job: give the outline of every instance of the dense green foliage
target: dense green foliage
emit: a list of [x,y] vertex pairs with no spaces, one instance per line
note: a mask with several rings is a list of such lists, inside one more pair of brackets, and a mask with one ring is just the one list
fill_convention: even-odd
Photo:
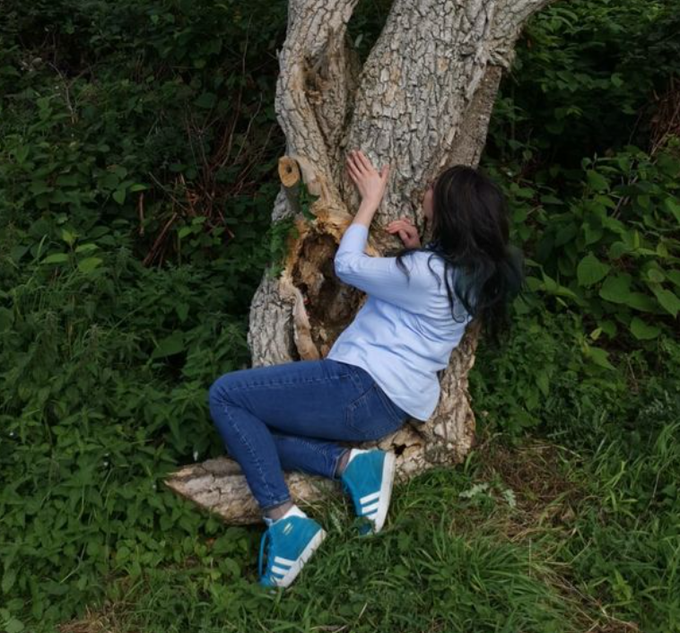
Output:
[[[179,465],[223,452],[208,416],[205,390],[219,374],[248,364],[245,336],[249,301],[266,266],[280,256],[288,226],[269,226],[270,208],[278,187],[274,166],[285,145],[273,112],[276,54],[285,32],[286,2],[191,2],[179,0],[17,2],[8,1],[0,35],[0,631],[51,630],[91,609],[113,631],[311,630],[324,624],[354,631],[577,631],[627,620],[650,632],[680,631],[680,426],[680,346],[677,341],[680,277],[680,147],[676,138],[658,142],[658,102],[678,68],[680,14],[669,1],[579,0],[556,5],[534,18],[520,41],[514,69],[504,81],[491,124],[485,166],[505,187],[512,206],[515,236],[529,256],[529,291],[516,304],[514,330],[502,351],[483,347],[470,380],[484,440],[459,470],[431,472],[400,488],[384,534],[365,542],[354,537],[346,501],[336,499],[319,511],[334,529],[327,545],[285,597],[271,598],[254,585],[259,529],[227,528],[163,489],[162,477]],[[383,2],[362,3],[349,32],[365,56],[390,5]]]

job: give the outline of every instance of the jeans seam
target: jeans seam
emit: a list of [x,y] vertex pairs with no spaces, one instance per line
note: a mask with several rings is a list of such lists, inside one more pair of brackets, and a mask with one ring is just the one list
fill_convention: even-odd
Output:
[[[337,470],[340,462],[345,452],[345,449],[334,458],[333,463],[331,479],[338,481],[341,481],[341,476],[337,475]],[[346,449],[347,451],[351,449]]]
[[252,388],[275,386],[288,386],[292,385],[322,382],[350,377],[352,377],[350,373],[339,376],[322,377],[316,378],[299,380],[287,381],[270,380],[266,382],[240,384],[235,384],[231,385],[231,390],[248,390]]
[[348,365],[351,369],[348,375],[352,380],[357,389],[366,391],[366,390],[362,376],[363,373],[367,374],[372,382],[376,382],[375,381],[372,376],[364,369],[356,365]]
[[403,421],[402,417],[397,414],[396,407],[389,397],[378,385],[377,391],[379,396],[385,407],[393,418],[395,423],[399,423]]
[[367,440],[367,435],[373,436],[375,433],[367,433],[367,430],[358,426],[352,422],[353,418],[352,414],[359,405],[361,401],[369,397],[372,391],[376,392],[379,400],[385,411],[389,425],[387,429],[383,431],[381,426],[379,437],[383,437],[398,430],[403,421],[396,417],[395,413],[387,405],[384,401],[382,396],[387,397],[386,394],[381,394],[380,388],[376,381],[374,384],[361,395],[347,406],[345,417],[345,424],[363,436],[360,440],[374,441],[370,439]]
[[[229,410],[229,406],[223,406],[224,412],[228,418],[232,427],[236,432],[239,438],[246,447],[253,461],[257,467],[261,481],[264,483],[265,493],[269,498],[273,497],[271,489],[262,469],[261,461],[251,445],[248,441],[246,435],[243,434],[238,424],[234,419]],[[282,501],[274,501],[269,503],[267,507],[281,503],[287,500],[286,498]]]
[[286,498],[280,501],[276,501],[272,503],[269,503],[265,506],[260,506],[261,511],[266,511],[272,508],[279,506],[288,501],[292,501],[292,498],[289,494]]
[[[319,446],[316,442],[310,441],[304,436],[294,436],[290,435],[285,437],[292,439],[299,443],[303,443],[306,446],[312,449],[316,454],[321,455],[328,459],[330,456],[326,446]],[[333,458],[333,467],[331,471],[331,479],[335,472],[337,465],[338,458]]]
[[353,413],[362,401],[366,400],[370,393],[375,387],[374,383],[359,396],[347,405],[347,408],[345,414],[345,424],[361,435],[361,440],[364,440],[366,435],[366,431],[353,423]]

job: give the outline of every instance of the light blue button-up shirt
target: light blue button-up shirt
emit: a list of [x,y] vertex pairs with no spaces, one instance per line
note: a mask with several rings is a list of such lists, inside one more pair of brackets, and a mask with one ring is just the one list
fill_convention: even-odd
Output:
[[[452,316],[444,280],[444,260],[427,252],[417,252],[402,259],[410,273],[410,280],[397,265],[395,257],[371,257],[364,253],[369,230],[361,224],[351,224],[344,234],[334,260],[336,274],[342,281],[367,293],[368,297],[350,325],[338,337],[328,354],[327,358],[362,367],[369,373],[394,403],[417,420],[427,421],[436,408],[441,393],[437,372],[448,367],[451,352],[460,342],[470,317],[459,301],[454,306],[456,320]],[[428,267],[428,258],[435,275]]]

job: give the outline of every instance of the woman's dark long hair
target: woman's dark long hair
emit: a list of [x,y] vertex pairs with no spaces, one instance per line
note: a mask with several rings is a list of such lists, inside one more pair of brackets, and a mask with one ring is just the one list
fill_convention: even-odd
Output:
[[454,306],[457,299],[472,317],[481,321],[485,333],[493,342],[498,343],[501,335],[509,326],[508,304],[522,290],[524,275],[521,252],[509,245],[509,223],[507,205],[503,194],[499,187],[480,171],[467,166],[459,165],[447,169],[438,176],[434,185],[433,198],[432,241],[424,247],[416,249],[403,249],[397,256],[397,264],[408,275],[402,257],[416,251],[430,251],[445,261],[445,283],[453,317],[455,319]]

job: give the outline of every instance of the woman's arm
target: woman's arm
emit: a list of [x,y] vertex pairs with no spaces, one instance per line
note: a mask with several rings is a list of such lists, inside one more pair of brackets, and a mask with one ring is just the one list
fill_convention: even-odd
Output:
[[357,187],[361,196],[361,203],[352,224],[360,224],[369,228],[373,218],[383,198],[389,176],[389,166],[384,166],[379,173],[372,165],[366,156],[359,150],[354,150],[349,152],[346,165],[348,173]]
[[409,271],[409,277],[397,266],[395,257],[373,257],[366,254],[364,250],[367,241],[368,229],[365,225],[355,222],[345,232],[334,260],[335,273],[340,280],[373,296],[415,313],[426,312],[429,304],[429,300],[436,280],[424,264],[416,260],[417,255],[404,258],[404,263]]
[[398,268],[394,257],[371,257],[364,253],[370,225],[384,194],[389,170],[386,166],[378,173],[363,154],[359,152],[350,152],[347,161],[347,168],[350,176],[355,183],[362,197],[362,201],[353,222],[344,234],[334,260],[336,274],[342,281],[376,297],[414,312],[424,311],[432,282],[426,276],[430,271],[423,272],[417,267],[414,257],[405,258],[404,262],[411,273],[409,278]]

